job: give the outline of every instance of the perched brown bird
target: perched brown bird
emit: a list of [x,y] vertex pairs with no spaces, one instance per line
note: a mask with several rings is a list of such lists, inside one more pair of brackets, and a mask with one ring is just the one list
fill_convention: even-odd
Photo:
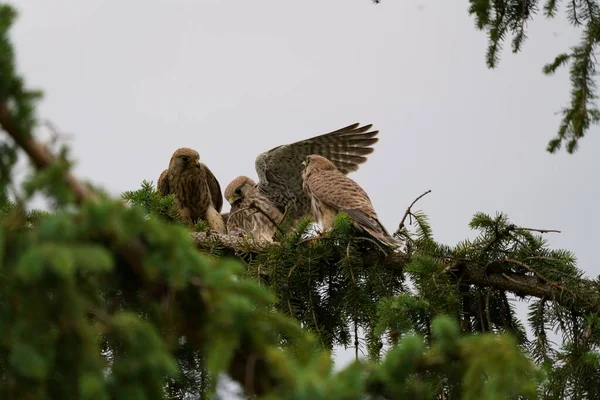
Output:
[[249,236],[256,239],[272,241],[274,235],[283,219],[283,215],[277,207],[258,190],[256,182],[245,176],[239,176],[232,181],[225,189],[224,196],[231,205],[231,209],[227,221],[227,225],[228,233],[242,229]]
[[379,221],[376,213],[366,192],[355,182],[346,176],[337,169],[334,163],[319,155],[311,155],[306,157],[303,163],[304,168],[302,172],[303,188],[305,192],[311,200],[311,216],[317,221],[321,222],[324,230],[333,227],[335,215],[342,211],[347,213],[353,221],[355,227],[367,232],[383,244],[395,247],[399,245],[398,241],[389,234],[385,228]]
[[162,197],[172,193],[174,194],[182,216],[190,223],[195,224],[201,219],[205,220],[212,230],[222,233],[226,233],[226,226],[220,213],[223,203],[220,185],[215,177],[208,167],[199,161],[198,151],[184,147],[176,150],[171,157],[168,169],[163,171],[157,182],[157,190]]
[[315,154],[325,157],[330,160],[343,175],[359,169],[360,165],[367,161],[367,156],[375,150],[371,147],[379,140],[375,137],[379,130],[370,131],[372,124],[359,127],[358,122],[341,129],[304,140],[276,147],[259,155],[255,161],[255,166],[259,179],[257,186],[258,191],[276,207],[281,213],[285,213],[287,204],[289,214],[294,221],[310,213],[310,200],[303,190],[301,177],[302,163],[308,155]]

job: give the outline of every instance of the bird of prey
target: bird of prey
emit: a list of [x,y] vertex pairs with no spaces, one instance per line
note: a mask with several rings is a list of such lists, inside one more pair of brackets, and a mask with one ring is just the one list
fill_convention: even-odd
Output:
[[220,213],[223,203],[220,185],[216,178],[207,166],[200,162],[198,152],[193,149],[184,147],[176,150],[171,157],[168,169],[164,170],[157,181],[157,190],[161,196],[174,194],[181,214],[188,223],[195,224],[201,219],[205,220],[212,230],[222,233],[226,233],[226,228],[222,217]]
[[245,176],[241,176],[234,179],[225,189],[224,196],[231,205],[231,209],[228,216],[227,223],[227,227],[228,233],[233,232],[239,229],[246,233],[250,238],[261,240],[272,241],[273,237],[284,217],[280,210],[258,190],[257,184],[250,178]]
[[360,126],[358,122],[340,129],[304,140],[279,146],[258,155],[255,161],[255,168],[259,178],[257,185],[258,191],[276,207],[282,213],[286,213],[286,207],[292,221],[296,221],[300,218],[310,213],[310,200],[303,190],[301,177],[302,163],[308,155],[317,154],[329,159],[337,168],[344,175],[359,169],[360,165],[367,161],[367,155],[371,154],[374,150],[372,146],[378,141],[378,130],[370,131],[372,124]]
[[353,221],[354,226],[363,231],[367,232],[384,245],[392,247],[398,246],[399,242],[391,236],[380,222],[368,195],[356,182],[349,178],[337,169],[334,163],[319,155],[311,155],[306,157],[303,163],[304,168],[302,172],[303,188],[311,201],[311,216],[317,221],[321,222],[324,230],[333,227],[334,219],[337,214],[342,211],[347,213]]

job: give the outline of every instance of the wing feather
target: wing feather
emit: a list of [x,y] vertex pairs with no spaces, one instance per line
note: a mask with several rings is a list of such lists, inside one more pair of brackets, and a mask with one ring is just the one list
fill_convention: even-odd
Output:
[[158,179],[157,184],[157,191],[161,196],[165,196],[169,194],[170,190],[169,186],[168,171],[166,168],[161,174]]
[[340,209],[340,211],[346,212],[352,219],[362,226],[368,230],[375,231],[382,231],[389,235],[387,231],[379,221],[378,219],[375,219],[369,216],[360,210],[354,209]]
[[223,198],[220,185],[218,181],[210,169],[202,162],[200,167],[204,169],[207,180],[207,182],[211,196],[212,202],[215,209],[220,213],[223,205]]
[[[358,122],[334,131],[289,144],[281,145],[261,154],[256,159],[255,166],[259,179],[258,184],[259,190],[268,193],[270,183],[276,185],[279,190],[284,186],[287,192],[287,196],[291,199],[301,199],[305,206],[308,201],[306,195],[303,191],[301,177],[302,163],[307,155],[317,154],[327,158],[333,162],[341,173],[345,175],[359,169],[360,165],[367,161],[367,156],[374,151],[373,145],[378,142],[378,130],[371,130],[372,124],[361,126]],[[277,204],[278,208],[282,209],[285,205]]]

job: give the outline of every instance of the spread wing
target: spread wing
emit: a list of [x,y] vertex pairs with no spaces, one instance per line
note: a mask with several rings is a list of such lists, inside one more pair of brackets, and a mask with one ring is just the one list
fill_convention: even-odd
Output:
[[215,209],[219,212],[221,211],[223,204],[223,199],[220,185],[218,181],[214,175],[208,167],[203,163],[201,163],[201,167],[204,169],[207,180],[207,182],[211,195],[213,205]]
[[259,179],[258,186],[261,191],[268,191],[270,182],[273,186],[284,187],[297,198],[305,197],[302,187],[301,173],[302,167],[301,165],[307,155],[318,154],[332,161],[343,175],[358,170],[360,165],[367,161],[367,156],[374,151],[373,145],[378,141],[377,135],[379,130],[370,131],[372,124],[360,127],[358,122],[341,129],[293,143],[279,146],[261,154],[256,159],[255,166]]
[[157,184],[157,191],[161,196],[165,196],[169,194],[170,192],[168,176],[168,170],[165,169],[161,174],[158,179]]

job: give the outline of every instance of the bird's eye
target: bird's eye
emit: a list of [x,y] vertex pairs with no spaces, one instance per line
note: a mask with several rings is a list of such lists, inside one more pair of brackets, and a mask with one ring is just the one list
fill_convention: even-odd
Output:
[[241,193],[241,188],[238,188],[235,190],[235,194],[240,195]]
[[189,161],[189,157],[187,156],[182,156],[182,160],[185,162],[188,162]]

